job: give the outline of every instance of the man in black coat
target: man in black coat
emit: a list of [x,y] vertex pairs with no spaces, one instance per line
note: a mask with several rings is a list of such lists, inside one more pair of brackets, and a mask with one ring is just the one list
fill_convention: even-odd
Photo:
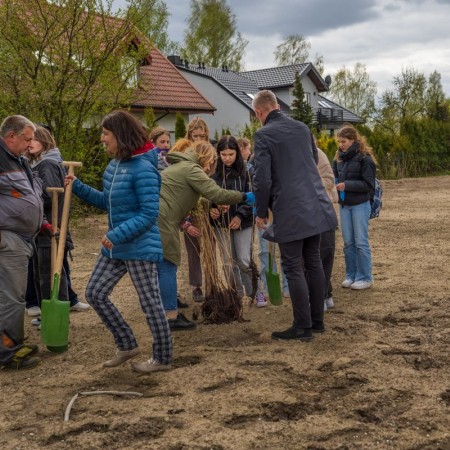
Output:
[[[267,228],[263,236],[267,240],[277,242],[280,248],[282,266],[287,278],[292,302],[294,319],[291,327],[284,331],[272,333],[272,338],[277,339],[311,341],[313,332],[324,332],[323,318],[325,281],[320,256],[320,233],[337,227],[337,219],[333,206],[326,193],[316,166],[317,152],[311,131],[305,124],[287,117],[280,112],[275,95],[269,90],[257,92],[253,100],[253,107],[256,116],[264,126],[255,133],[254,141],[255,169],[253,183],[256,200],[256,223],[259,228]],[[273,214],[273,224],[267,227],[268,212],[270,208]],[[303,265],[308,269],[309,287],[305,277]]]

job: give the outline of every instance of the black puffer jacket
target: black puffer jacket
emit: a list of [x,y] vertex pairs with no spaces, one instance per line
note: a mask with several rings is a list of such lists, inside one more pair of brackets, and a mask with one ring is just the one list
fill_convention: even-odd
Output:
[[343,201],[339,195],[339,203],[343,206],[352,206],[360,204],[370,200],[373,195],[375,187],[375,180],[376,166],[369,154],[361,154],[359,151],[359,145],[356,141],[346,152],[339,151],[339,161],[333,160],[333,171],[337,182],[345,182],[345,196]]
[[[243,229],[251,227],[253,223],[253,215],[252,208],[247,203],[243,202],[236,205],[231,205],[229,211],[221,214],[217,220],[211,220],[211,224],[216,227],[228,228],[229,224],[233,217],[238,216],[241,220],[241,224],[240,229]],[[225,179],[223,177],[216,173],[211,178],[222,188],[229,190],[234,190],[242,192],[250,192],[249,181],[249,176],[247,170],[244,174],[239,175],[232,169],[226,168]],[[218,207],[214,203],[211,207]]]

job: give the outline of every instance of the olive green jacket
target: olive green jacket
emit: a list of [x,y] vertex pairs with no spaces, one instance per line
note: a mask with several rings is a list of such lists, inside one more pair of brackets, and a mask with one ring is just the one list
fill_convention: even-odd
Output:
[[167,153],[167,160],[171,165],[161,172],[162,182],[160,194],[160,212],[158,222],[163,249],[164,258],[176,265],[180,265],[181,256],[179,231],[181,222],[196,205],[201,195],[216,204],[236,204],[242,202],[243,192],[222,189],[207,175],[199,164],[194,154],[189,150],[185,153]]

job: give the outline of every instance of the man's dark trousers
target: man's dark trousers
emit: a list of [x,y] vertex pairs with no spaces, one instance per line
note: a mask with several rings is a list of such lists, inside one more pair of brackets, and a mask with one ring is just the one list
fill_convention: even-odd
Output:
[[[320,233],[310,237],[295,241],[283,243],[279,243],[281,255],[281,263],[287,279],[292,303],[294,320],[293,326],[296,328],[312,328],[312,322],[322,322],[324,311],[325,279],[320,254]],[[308,270],[309,283],[307,283],[304,270]]]

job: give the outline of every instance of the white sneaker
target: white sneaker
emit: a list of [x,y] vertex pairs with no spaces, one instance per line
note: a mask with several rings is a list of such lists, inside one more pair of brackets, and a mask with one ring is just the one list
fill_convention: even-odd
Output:
[[169,364],[162,364],[152,358],[147,361],[140,363],[134,363],[133,362],[132,367],[135,372],[147,374],[147,373],[151,373],[161,371],[166,371],[171,370],[172,366]]
[[81,312],[89,310],[91,308],[89,304],[78,301],[75,305],[71,306],[70,310],[72,311],[76,311]]
[[325,302],[325,305],[327,309],[330,309],[334,307],[334,302],[332,297],[328,297],[330,298],[326,298],[324,302]]
[[41,315],[41,310],[39,306],[34,306],[30,308],[27,308],[27,315],[31,317],[36,317]]
[[373,285],[372,281],[366,281],[362,280],[360,281],[356,281],[349,287],[352,289],[360,290],[369,288]]
[[266,307],[268,303],[267,300],[262,291],[258,290],[255,298],[256,307],[260,308],[261,307]]
[[354,282],[355,281],[348,278],[346,278],[342,283],[341,287],[342,286],[344,288],[350,288],[351,286]]
[[327,307],[326,301],[324,301],[324,312],[326,312],[328,308]]

